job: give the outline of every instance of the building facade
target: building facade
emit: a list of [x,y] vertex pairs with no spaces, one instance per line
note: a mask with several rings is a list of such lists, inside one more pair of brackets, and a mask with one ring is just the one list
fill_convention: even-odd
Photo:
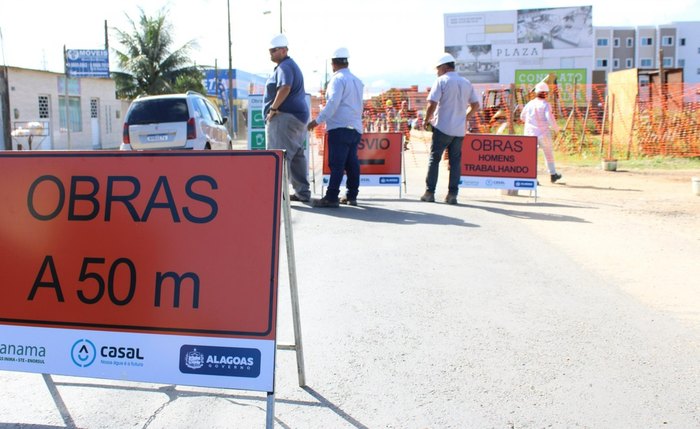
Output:
[[123,115],[129,103],[115,99],[115,84],[112,79],[98,78],[69,78],[67,82],[64,74],[12,67],[7,67],[8,75],[7,83],[8,95],[9,124],[2,123],[10,129],[12,150],[73,150],[118,149],[121,140],[123,123]]
[[676,22],[656,27],[652,26],[626,27],[595,27],[595,43],[593,83],[605,83],[605,74],[615,71],[636,68],[641,69],[678,68],[683,69],[683,80],[687,83],[700,83],[700,22]]

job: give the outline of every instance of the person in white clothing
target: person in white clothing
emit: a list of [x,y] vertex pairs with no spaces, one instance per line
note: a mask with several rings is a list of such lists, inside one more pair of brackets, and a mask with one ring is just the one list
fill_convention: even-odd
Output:
[[559,132],[559,127],[554,117],[547,99],[549,91],[548,85],[544,82],[540,82],[535,87],[536,97],[525,105],[520,115],[520,119],[524,121],[524,134],[528,136],[536,136],[539,148],[543,151],[550,176],[551,182],[554,183],[562,178],[561,174],[557,173],[553,154],[551,130],[555,132]]

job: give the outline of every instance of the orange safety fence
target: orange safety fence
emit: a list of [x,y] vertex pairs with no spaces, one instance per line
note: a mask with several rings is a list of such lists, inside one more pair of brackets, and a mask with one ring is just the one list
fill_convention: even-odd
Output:
[[[549,99],[562,132],[555,137],[556,150],[572,153],[586,153],[613,159],[624,159],[655,156],[682,157],[700,157],[700,84],[677,83],[655,84],[638,85],[570,84],[565,87],[550,86]],[[394,89],[366,100],[363,118],[365,132],[403,132],[409,140],[411,128],[422,128],[425,113],[427,92],[418,92],[417,86],[405,89]],[[521,107],[534,96],[531,86],[474,84],[476,90],[480,95],[481,110],[467,125],[473,132],[492,133],[521,134],[523,125],[519,118]]]

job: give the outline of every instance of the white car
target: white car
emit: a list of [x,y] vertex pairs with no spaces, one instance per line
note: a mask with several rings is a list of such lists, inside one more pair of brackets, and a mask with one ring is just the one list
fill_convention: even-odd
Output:
[[133,101],[126,113],[120,150],[155,150],[188,149],[200,150],[205,149],[232,149],[232,141],[225,125],[228,118],[222,117],[217,107],[202,95],[192,90],[184,94],[177,94],[146,96],[140,97]]

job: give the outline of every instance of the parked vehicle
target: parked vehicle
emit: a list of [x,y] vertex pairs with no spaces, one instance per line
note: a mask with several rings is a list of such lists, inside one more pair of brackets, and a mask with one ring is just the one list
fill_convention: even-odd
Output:
[[222,117],[217,107],[202,95],[192,90],[184,94],[177,94],[146,96],[138,98],[132,102],[126,113],[120,150],[151,150],[174,149],[232,149],[232,140],[225,126],[228,118]]

